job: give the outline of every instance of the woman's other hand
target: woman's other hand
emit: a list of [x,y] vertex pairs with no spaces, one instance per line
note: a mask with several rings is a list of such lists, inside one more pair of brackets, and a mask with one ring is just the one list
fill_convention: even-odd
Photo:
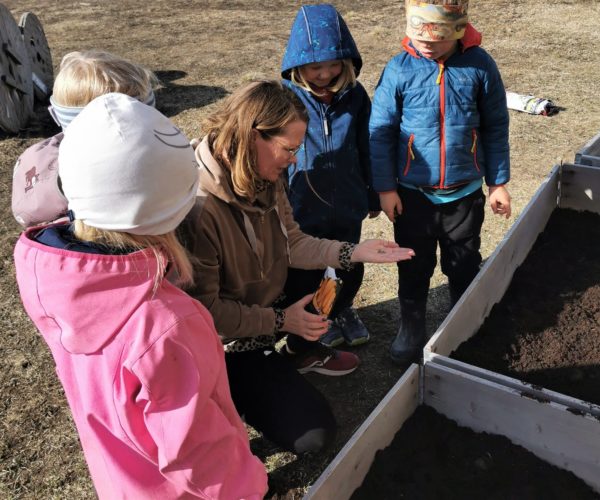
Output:
[[297,302],[284,309],[285,315],[285,320],[281,331],[283,331],[300,336],[309,341],[316,341],[327,332],[330,324],[326,316],[310,313],[304,309],[311,301],[314,294],[308,294]]

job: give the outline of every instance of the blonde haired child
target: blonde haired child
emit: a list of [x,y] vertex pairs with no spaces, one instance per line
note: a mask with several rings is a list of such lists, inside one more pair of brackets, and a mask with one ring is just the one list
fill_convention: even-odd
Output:
[[[298,96],[306,107],[310,118],[302,149],[295,164],[288,169],[289,195],[295,218],[304,232],[313,236],[357,243],[360,238],[362,222],[367,215],[376,216],[379,210],[377,195],[370,188],[370,171],[368,145],[368,124],[370,109],[370,100],[365,90],[356,79],[362,66],[362,60],[354,41],[342,17],[331,4],[302,5],[293,24],[281,68],[283,83]],[[351,270],[337,269],[336,273],[343,282],[342,290],[332,314],[335,319],[320,342],[332,348],[344,342],[353,346],[369,341],[369,333],[352,305],[363,279],[364,267],[359,263]],[[323,270],[290,269],[290,279],[285,294],[298,299],[316,289],[323,275]],[[291,337],[288,347],[293,351],[302,350]]]
[[222,346],[208,310],[165,278],[167,268],[174,267],[184,284],[192,284],[191,264],[174,231],[194,204],[199,180],[194,154],[188,140],[163,114],[131,97],[110,92],[95,99],[66,128],[59,155],[60,178],[75,224],[62,223],[29,229],[22,234],[14,250],[17,280],[24,307],[51,350],[76,425],[90,473],[100,499],[129,498],[187,498],[262,499],[268,487],[264,466],[250,451],[246,430],[231,399]]
[[151,71],[139,65],[108,52],[99,50],[87,50],[68,53],[63,58],[53,88],[53,92],[50,98],[52,116],[57,120],[59,125],[64,129],[81,110],[86,105],[95,98],[106,93],[117,92],[131,96],[153,107],[155,103],[154,90],[158,84],[158,79]]
[[347,88],[355,87],[357,82],[356,79],[356,69],[352,60],[348,58],[344,59],[331,61],[337,67],[341,66],[341,71],[322,88],[317,87],[307,79],[309,71],[314,65],[319,63],[308,64],[295,67],[290,70],[290,80],[297,86],[318,97],[324,96],[328,93],[334,94]]
[[[129,95],[151,106],[155,105],[154,90],[158,84],[158,80],[152,72],[145,68],[111,53],[99,50],[73,51],[63,57],[54,84],[49,111],[56,123],[64,130],[69,124],[91,100],[106,93],[117,92]],[[63,137],[62,132],[30,147],[17,159],[13,174],[12,205],[13,215],[19,224],[28,227],[56,220],[66,215],[67,209],[67,202],[60,188],[57,163],[58,149]]]

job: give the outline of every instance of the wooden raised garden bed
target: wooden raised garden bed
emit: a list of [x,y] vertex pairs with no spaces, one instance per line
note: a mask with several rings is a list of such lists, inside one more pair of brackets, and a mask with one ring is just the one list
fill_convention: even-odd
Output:
[[[564,487],[565,491],[578,492],[578,498],[598,498],[600,479],[598,472],[598,460],[600,449],[593,438],[600,432],[600,421],[592,415],[584,412],[575,413],[567,406],[547,399],[530,397],[518,389],[435,363],[427,363],[421,367],[412,365],[360,427],[307,493],[306,499],[348,499],[354,494],[361,495],[360,487],[367,476],[378,451],[388,448],[411,415],[424,406],[455,422],[470,434],[486,433],[494,436],[481,435],[488,447],[473,460],[468,444],[444,452],[458,462],[465,458],[465,474],[473,473],[473,468],[492,474],[502,470],[500,456],[506,454],[516,457],[526,455],[529,477],[538,485],[542,484],[543,491],[536,489],[533,493],[541,498],[546,493],[555,493],[557,487]],[[468,486],[462,491],[448,491],[452,498],[468,497],[473,491]],[[449,442],[444,443],[423,439],[423,447],[447,446]],[[396,498],[411,498],[410,493],[398,487]],[[411,467],[410,463],[400,461],[397,465],[399,472]],[[435,477],[437,469],[434,460],[429,476]],[[498,442],[499,435],[510,440],[510,445],[505,439]],[[380,498],[381,493],[373,492],[373,498]],[[491,482],[490,495],[497,486]],[[523,484],[523,493],[531,487]],[[519,498],[535,498],[530,495],[523,495]]]

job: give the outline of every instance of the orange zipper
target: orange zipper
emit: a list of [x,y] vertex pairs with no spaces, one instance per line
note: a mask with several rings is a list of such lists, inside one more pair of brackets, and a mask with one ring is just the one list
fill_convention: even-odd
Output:
[[473,129],[472,132],[472,144],[471,153],[473,154],[474,164],[478,172],[480,171],[480,168],[477,161],[477,141],[478,139],[477,134],[475,129]]
[[411,159],[414,160],[415,156],[412,150],[412,145],[414,141],[414,134],[411,134],[409,138],[408,145],[407,155],[407,159],[405,168],[402,175],[406,176],[410,168],[411,160]]
[[446,153],[445,155],[445,79],[443,78],[444,66],[443,62],[438,63],[439,70],[436,82],[440,87],[440,179],[439,186],[440,190],[444,187],[445,179]]

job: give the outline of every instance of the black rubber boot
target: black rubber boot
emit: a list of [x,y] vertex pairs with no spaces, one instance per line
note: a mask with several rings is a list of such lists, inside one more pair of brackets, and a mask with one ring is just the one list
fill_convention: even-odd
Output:
[[449,280],[449,286],[450,306],[451,310],[461,297],[464,292],[468,287],[471,281],[459,283]]
[[420,360],[423,348],[426,342],[426,326],[425,317],[427,300],[400,299],[401,318],[399,330],[392,344],[391,344],[389,353],[392,360],[398,364],[404,364]]
[[459,290],[454,287],[453,288],[450,284],[449,288],[450,304],[450,308],[451,310],[458,301],[462,295],[463,291],[464,290]]

